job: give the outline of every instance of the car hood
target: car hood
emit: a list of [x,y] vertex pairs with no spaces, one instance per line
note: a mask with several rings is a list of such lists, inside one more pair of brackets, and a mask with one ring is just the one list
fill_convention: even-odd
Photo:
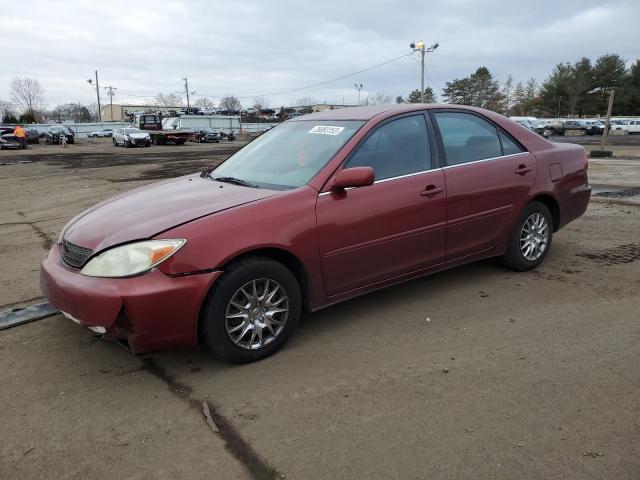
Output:
[[145,132],[134,132],[136,133],[131,133],[125,134],[132,138],[137,139],[144,139],[150,136],[149,135],[149,134]]
[[76,245],[98,251],[116,245],[136,240],[150,238],[162,232],[187,222],[224,210],[282,193],[278,191],[246,187],[218,182],[195,174],[139,188],[100,203],[72,219],[63,230],[64,239]]

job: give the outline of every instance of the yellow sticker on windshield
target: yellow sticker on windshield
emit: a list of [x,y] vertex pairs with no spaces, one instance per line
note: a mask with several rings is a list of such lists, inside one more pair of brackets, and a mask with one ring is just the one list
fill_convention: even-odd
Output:
[[344,127],[332,126],[314,126],[308,133],[328,135],[337,135],[341,133],[344,129]]

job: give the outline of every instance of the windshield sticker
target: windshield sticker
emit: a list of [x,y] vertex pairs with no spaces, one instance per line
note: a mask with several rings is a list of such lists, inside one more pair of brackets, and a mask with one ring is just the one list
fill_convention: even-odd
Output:
[[343,131],[345,127],[331,126],[318,125],[313,127],[308,133],[316,134],[329,135],[334,135],[334,136],[339,134]]

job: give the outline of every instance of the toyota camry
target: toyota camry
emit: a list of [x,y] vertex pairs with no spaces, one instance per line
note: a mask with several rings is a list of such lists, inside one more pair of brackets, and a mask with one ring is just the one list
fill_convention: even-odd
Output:
[[585,212],[590,196],[585,148],[569,144],[554,144],[529,129],[495,113],[477,108],[449,105],[402,104],[341,109],[311,114],[286,121],[255,139],[219,165],[197,173],[146,186],[107,200],[69,220],[41,266],[41,287],[47,298],[69,318],[111,339],[124,342],[135,352],[203,345],[216,356],[233,362],[248,362],[266,357],[281,348],[294,330],[303,311],[309,312],[400,282],[489,257],[499,257],[504,265],[519,272],[535,268],[547,257],[555,233]]

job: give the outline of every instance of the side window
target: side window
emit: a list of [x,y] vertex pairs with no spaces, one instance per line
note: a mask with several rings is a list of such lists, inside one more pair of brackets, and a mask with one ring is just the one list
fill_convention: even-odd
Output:
[[499,130],[500,143],[501,141],[503,155],[511,155],[524,152],[524,150],[517,144],[507,135],[503,132]]
[[421,114],[391,121],[380,127],[371,134],[348,161],[346,167],[369,166],[374,169],[376,181],[428,170],[431,168],[431,153],[425,119]]
[[502,151],[496,127],[487,121],[475,115],[461,112],[436,112],[435,116],[443,143],[447,161],[447,165],[456,165],[496,157],[502,156]]

